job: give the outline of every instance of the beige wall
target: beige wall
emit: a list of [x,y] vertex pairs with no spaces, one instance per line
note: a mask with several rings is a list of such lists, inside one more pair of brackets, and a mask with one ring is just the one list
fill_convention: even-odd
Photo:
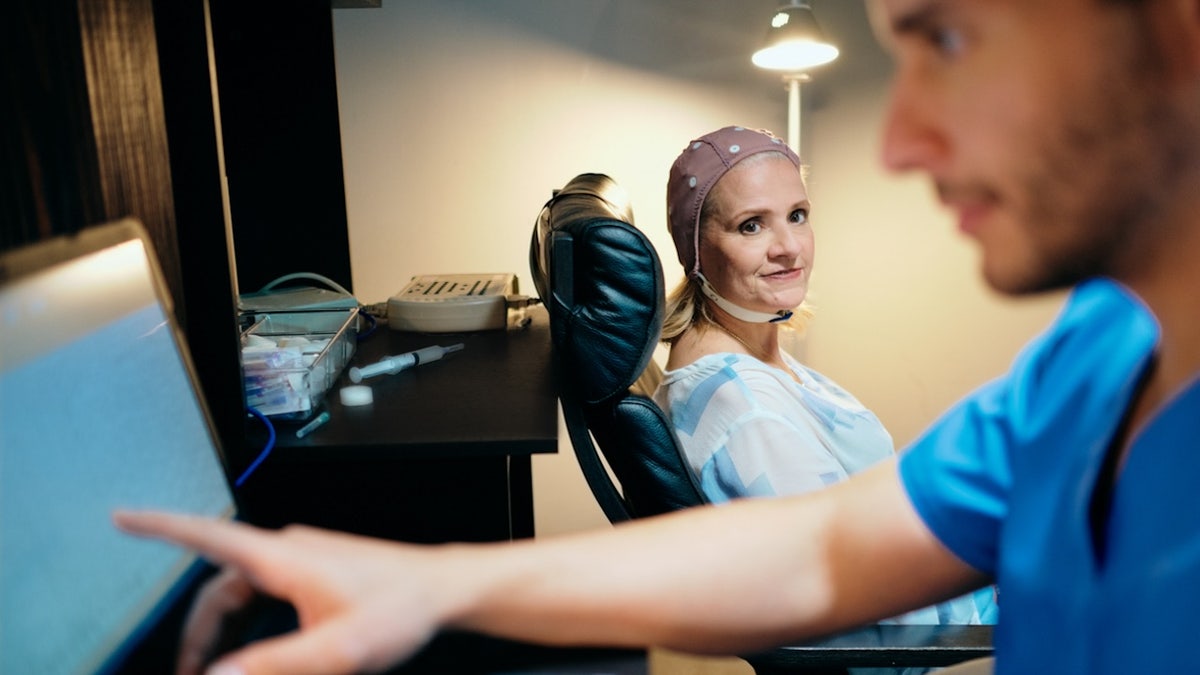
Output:
[[[785,131],[785,95],[776,79],[749,69],[743,82],[714,82],[684,68],[660,72],[601,57],[523,24],[519,15],[502,21],[504,2],[485,3],[427,2],[394,0],[379,9],[335,11],[335,40],[354,289],[362,302],[384,301],[416,273],[515,271],[523,291],[532,290],[526,254],[533,218],[552,190],[582,171],[607,172],[631,191],[637,222],[660,250],[670,286],[681,275],[665,230],[664,186],[667,167],[691,136],[735,122]],[[1002,369],[1024,341],[1046,323],[1061,299],[1015,303],[994,298],[977,280],[974,250],[954,235],[952,223],[933,204],[924,181],[886,176],[877,166],[877,132],[886,68],[863,74],[860,69],[842,83],[831,75],[806,101],[804,151],[809,164],[818,252],[812,287],[819,314],[804,350],[810,363],[850,389],[879,414],[900,444],[909,440],[945,406]],[[540,535],[606,524],[581,478],[564,431],[560,454],[534,458],[535,510]],[[609,3],[573,3],[585,23]]]

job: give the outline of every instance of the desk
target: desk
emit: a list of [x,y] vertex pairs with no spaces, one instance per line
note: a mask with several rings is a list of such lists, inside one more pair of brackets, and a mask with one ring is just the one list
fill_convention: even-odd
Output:
[[[528,327],[455,334],[423,334],[394,331],[383,325],[358,345],[351,365],[366,366],[384,357],[431,346],[464,343],[464,348],[440,360],[391,375],[376,376],[363,382],[373,388],[373,404],[360,407],[342,406],[337,391],[352,384],[344,372],[324,400],[331,421],[301,440],[294,436],[299,423],[277,422],[277,447],[246,483],[239,496],[249,521],[271,527],[296,522],[409,541],[482,541],[533,536],[531,455],[557,452],[557,401],[552,373],[548,318],[543,308],[534,308]],[[261,448],[267,435],[257,422],[248,423],[248,448]]]
[[942,667],[993,654],[992,641],[993,625],[873,625],[828,638],[790,645],[757,654],[742,657],[753,666],[756,675],[779,675],[800,673],[844,675],[848,667]]

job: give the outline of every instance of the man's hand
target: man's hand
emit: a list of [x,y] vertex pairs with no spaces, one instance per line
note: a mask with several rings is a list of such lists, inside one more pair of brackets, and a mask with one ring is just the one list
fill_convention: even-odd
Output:
[[290,602],[299,614],[300,631],[258,642],[220,658],[211,672],[240,675],[346,673],[381,670],[409,656],[427,642],[437,627],[438,616],[424,588],[411,582],[405,570],[435,555],[428,549],[296,526],[273,532],[220,520],[147,512],[117,512],[113,519],[120,529],[136,535],[162,539],[192,549],[224,569],[200,592],[187,623],[179,657],[179,675],[199,675],[221,638],[224,623],[261,593]]

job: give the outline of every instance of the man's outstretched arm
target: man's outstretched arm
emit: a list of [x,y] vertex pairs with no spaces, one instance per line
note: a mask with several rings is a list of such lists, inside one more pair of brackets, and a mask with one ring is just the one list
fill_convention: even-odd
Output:
[[851,627],[948,598],[987,581],[943,548],[914,513],[900,483],[893,460],[826,490],[795,498],[745,500],[722,506],[701,508],[574,535],[499,544],[415,546],[299,527],[273,532],[211,520],[152,513],[118,513],[117,525],[132,533],[166,539],[199,552],[226,570],[196,605],[186,638],[185,672],[200,661],[224,613],[242,603],[250,588],[291,602],[300,614],[300,631],[254,644],[221,660],[244,673],[338,673],[380,669],[407,658],[441,628],[469,629],[502,637],[552,644],[634,646],[652,645],[699,653],[742,653]]

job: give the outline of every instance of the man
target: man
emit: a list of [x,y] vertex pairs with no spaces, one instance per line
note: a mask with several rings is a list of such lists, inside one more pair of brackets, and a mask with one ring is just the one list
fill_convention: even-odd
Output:
[[[1200,473],[1200,314],[1193,305],[1200,279],[1200,5],[1196,0],[879,0],[874,15],[898,64],[885,135],[885,160],[892,169],[927,171],[964,233],[979,242],[987,281],[1013,295],[1075,285],[1059,322],[1020,356],[1011,373],[958,405],[900,457],[826,490],[795,499],[751,500],[634,523],[604,532],[515,544],[418,548],[299,528],[276,533],[158,514],[117,514],[122,528],[196,547],[227,568],[201,604],[188,639],[196,648],[212,636],[221,612],[243,602],[255,589],[291,600],[300,612],[302,631],[223,658],[224,672],[349,672],[402,660],[442,626],[552,643],[654,645],[711,653],[737,653],[861,624],[949,598],[995,580],[1001,589],[1001,619],[996,631],[997,672],[1192,672],[1200,663],[1190,643],[1192,606],[1200,596],[1200,511],[1186,500]],[[622,564],[627,550],[639,550],[638,565]]]

